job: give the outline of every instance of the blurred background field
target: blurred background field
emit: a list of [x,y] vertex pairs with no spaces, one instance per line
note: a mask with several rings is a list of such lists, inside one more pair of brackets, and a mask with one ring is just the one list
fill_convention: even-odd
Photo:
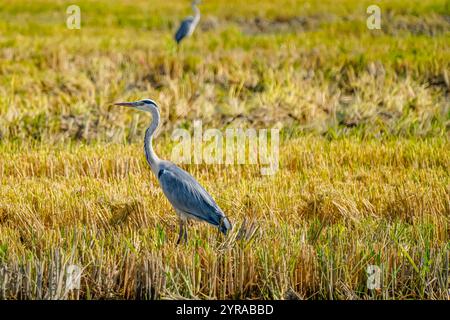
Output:
[[[375,1],[381,9],[381,30],[368,30],[366,8],[374,1],[244,1],[202,1],[202,18],[194,35],[177,48],[172,37],[182,18],[191,13],[190,1],[43,1],[1,1],[0,7],[0,298],[66,298],[70,299],[169,298],[368,299],[449,298],[450,200],[450,96],[450,1]],[[207,225],[194,224],[188,246],[175,247],[177,219],[145,162],[142,152],[143,131],[150,120],[148,116],[111,108],[112,102],[150,97],[160,103],[163,123],[155,148],[161,157],[169,158],[173,144],[170,135],[176,127],[191,129],[193,120],[202,119],[204,128],[248,127],[281,129],[280,167],[276,176],[261,176],[257,165],[184,165],[208,189],[236,226],[232,234],[225,240]],[[72,263],[84,268],[80,290],[64,292],[65,268]],[[73,3],[81,7],[81,30],[66,29],[66,8]],[[378,290],[368,290],[366,267],[372,263],[382,269],[382,287]]]

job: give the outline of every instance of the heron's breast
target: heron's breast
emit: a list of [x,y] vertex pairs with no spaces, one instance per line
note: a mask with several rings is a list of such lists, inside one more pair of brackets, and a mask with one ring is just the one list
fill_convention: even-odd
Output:
[[178,210],[176,210],[177,215],[179,216],[181,220],[187,220],[204,221],[197,217],[185,212]]

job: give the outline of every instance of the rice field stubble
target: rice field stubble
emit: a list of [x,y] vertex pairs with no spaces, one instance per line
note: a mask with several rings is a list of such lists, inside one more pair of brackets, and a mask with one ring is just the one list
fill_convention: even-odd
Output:
[[[368,31],[365,25],[367,1],[323,1],[309,4],[303,1],[262,2],[213,1],[202,4],[202,21],[196,33],[177,51],[170,37],[179,20],[188,13],[187,3],[176,1],[119,1],[111,2],[77,1],[82,11],[82,30],[65,29],[67,1],[17,1],[0,3],[0,299],[166,299],[185,298],[216,299],[449,299],[450,199],[449,86],[449,7],[446,1],[378,1],[383,11],[383,30]],[[192,224],[187,246],[176,246],[177,219],[142,155],[142,136],[149,117],[109,107],[113,101],[151,97],[161,105],[163,125],[155,147],[162,158],[169,158],[175,142],[169,137],[174,128],[192,129],[192,120],[201,119],[205,128],[281,128],[279,171],[273,176],[261,176],[259,165],[184,165],[210,192],[235,225],[232,233],[226,239],[206,224]],[[82,270],[80,289],[66,289],[67,266],[78,265]],[[379,266],[382,275],[379,289],[368,289],[367,266]]]

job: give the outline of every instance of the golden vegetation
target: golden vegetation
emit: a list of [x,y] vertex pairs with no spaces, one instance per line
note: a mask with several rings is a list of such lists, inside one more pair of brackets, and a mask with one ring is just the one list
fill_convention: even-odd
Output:
[[[202,4],[202,21],[195,35],[177,51],[171,38],[179,20],[189,12],[188,1],[116,1],[112,4],[93,1],[78,1],[82,11],[82,30],[65,29],[66,1],[19,1],[0,3],[0,299],[105,299],[239,298],[288,299],[449,299],[450,200],[449,83],[449,7],[446,1],[380,1],[384,29],[372,32],[365,28],[366,8],[370,1],[321,1],[311,5],[304,1],[213,1]],[[226,239],[208,225],[195,223],[189,229],[189,244],[176,247],[177,219],[144,160],[141,139],[148,117],[109,107],[112,101],[151,97],[160,103],[164,123],[155,147],[162,158],[171,158],[171,130],[180,126],[191,130],[193,119],[202,119],[205,127],[240,126],[258,128],[281,127],[280,168],[275,176],[262,176],[257,165],[190,165],[185,167],[207,188],[235,225],[232,233]],[[66,267],[74,264],[82,267],[81,290],[66,291]],[[378,265],[382,271],[381,290],[367,289],[367,265]]]

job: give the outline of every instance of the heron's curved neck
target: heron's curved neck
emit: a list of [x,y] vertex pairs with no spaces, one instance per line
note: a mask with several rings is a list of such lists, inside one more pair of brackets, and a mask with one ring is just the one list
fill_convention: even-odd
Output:
[[200,11],[197,6],[195,2],[193,2],[192,5],[192,11],[193,9],[195,16],[194,14],[193,24],[195,25],[199,22],[200,18]]
[[159,125],[160,119],[160,115],[158,109],[151,109],[150,111],[152,115],[152,121],[150,125],[146,130],[144,140],[144,148],[146,159],[152,170],[157,176],[158,173],[160,160],[156,154],[153,149],[153,144],[152,142],[154,134]]

